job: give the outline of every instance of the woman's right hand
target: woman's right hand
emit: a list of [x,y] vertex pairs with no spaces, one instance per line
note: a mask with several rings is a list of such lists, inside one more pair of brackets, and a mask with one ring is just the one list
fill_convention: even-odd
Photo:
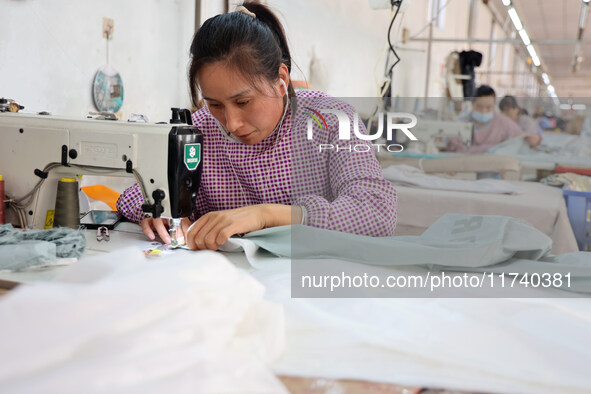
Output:
[[171,242],[170,236],[168,231],[169,225],[169,219],[157,218],[155,219],[150,217],[150,218],[143,219],[140,223],[140,225],[145,235],[151,240],[155,240],[155,231],[160,237],[162,241],[166,244],[170,244]]
[[447,141],[446,151],[451,152],[455,152],[462,153],[467,151],[468,149],[464,144],[462,140],[458,137],[449,137]]
[[[146,218],[141,221],[140,225],[145,235],[151,240],[155,240],[155,230],[165,244],[170,244],[171,242],[170,235],[168,230],[170,226],[170,220],[161,218],[153,219],[155,218]],[[184,235],[191,224],[190,220],[187,218],[182,218],[181,224],[177,229],[176,237],[179,244],[184,246],[185,242]]]

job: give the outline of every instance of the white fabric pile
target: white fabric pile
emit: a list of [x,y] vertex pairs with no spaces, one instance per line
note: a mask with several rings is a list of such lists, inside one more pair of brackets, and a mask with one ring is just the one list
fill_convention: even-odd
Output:
[[[245,238],[233,241],[233,248],[243,247],[254,269],[251,274],[266,287],[266,298],[285,306],[288,347],[284,356],[272,367],[277,374],[385,382],[413,386],[484,392],[515,393],[588,393],[591,381],[588,371],[591,360],[591,299],[587,296],[567,299],[558,298],[560,290],[518,287],[520,298],[473,299],[465,298],[291,298],[292,277],[290,259],[272,258],[259,252],[251,240]],[[347,272],[368,273],[367,266],[341,260],[342,269]],[[388,271],[393,275],[417,274],[402,267],[373,267],[372,270]]]
[[284,347],[284,320],[282,307],[263,299],[264,287],[246,273],[237,269],[223,256],[217,253],[179,251],[164,259],[150,259],[134,248],[90,259],[67,268],[56,282],[21,286],[0,299],[0,393],[128,393],[235,392],[280,393],[286,390],[266,366],[282,354]]

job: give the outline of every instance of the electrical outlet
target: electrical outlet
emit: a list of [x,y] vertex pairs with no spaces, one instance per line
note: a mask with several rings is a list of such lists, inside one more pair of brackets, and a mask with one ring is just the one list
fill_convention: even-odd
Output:
[[102,32],[103,38],[110,39],[112,39],[113,35],[114,27],[114,20],[110,18],[103,17],[103,27]]

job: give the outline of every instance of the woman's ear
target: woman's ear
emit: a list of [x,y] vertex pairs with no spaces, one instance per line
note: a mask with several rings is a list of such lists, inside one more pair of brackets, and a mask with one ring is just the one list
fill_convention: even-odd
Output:
[[279,67],[278,73],[279,75],[279,79],[284,82],[282,83],[280,82],[282,86],[284,86],[285,87],[283,93],[282,91],[282,95],[288,95],[288,87],[290,83],[290,80],[289,71],[286,65],[282,63]]

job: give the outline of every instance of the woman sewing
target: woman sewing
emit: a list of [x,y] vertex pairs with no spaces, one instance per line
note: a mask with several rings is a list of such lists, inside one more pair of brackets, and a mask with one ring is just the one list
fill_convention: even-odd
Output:
[[[245,2],[237,11],[216,16],[207,20],[196,33],[192,42],[189,80],[193,104],[197,103],[201,92],[205,105],[193,114],[193,122],[204,134],[203,155],[203,174],[195,205],[195,217],[183,219],[182,230],[187,246],[193,249],[217,249],[232,235],[281,225],[304,224],[316,227],[371,236],[393,236],[396,220],[396,193],[392,184],[385,180],[373,151],[319,150],[318,143],[339,144],[337,116],[324,116],[325,123],[313,124],[313,140],[308,139],[306,116],[315,111],[330,109],[343,111],[353,120],[354,109],[345,103],[318,91],[294,91],[290,78],[291,58],[283,28],[275,15],[265,6],[256,2]],[[144,233],[153,240],[156,232],[166,244],[170,242],[166,220],[146,218],[141,210],[142,196],[136,184],[124,192],[117,203],[118,210],[129,219],[140,223]],[[351,133],[351,140],[347,144],[368,144]],[[359,127],[365,132],[363,124],[359,121]]]

